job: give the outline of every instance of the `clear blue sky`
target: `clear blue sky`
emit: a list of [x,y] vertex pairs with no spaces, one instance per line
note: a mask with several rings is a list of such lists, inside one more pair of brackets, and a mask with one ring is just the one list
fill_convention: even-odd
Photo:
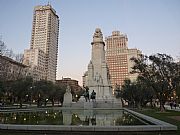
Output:
[[[58,67],[57,78],[68,77],[79,80],[81,85],[81,77],[86,70],[90,59],[91,51],[91,43],[93,34],[96,27],[100,27],[103,33],[104,37],[111,35],[111,31],[118,30],[128,35],[129,43],[129,48],[138,48],[145,54],[150,55],[158,52],[170,54],[174,57],[180,56],[180,0],[49,0],[51,4],[56,11],[60,18],[59,50],[58,57]],[[9,48],[10,48],[16,53],[23,53],[24,49],[28,49],[30,46],[32,24],[33,8],[37,5],[44,5],[48,3],[48,0],[0,0],[0,34],[3,36],[3,40]]]

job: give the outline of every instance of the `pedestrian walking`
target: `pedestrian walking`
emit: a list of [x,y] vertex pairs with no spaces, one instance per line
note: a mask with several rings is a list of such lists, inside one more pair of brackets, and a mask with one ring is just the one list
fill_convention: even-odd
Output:
[[174,100],[174,108],[176,109],[177,104],[176,103]]
[[96,96],[96,92],[93,90],[91,94],[91,97],[92,101],[95,101]]
[[170,104],[171,110],[173,106],[173,102],[171,100]]

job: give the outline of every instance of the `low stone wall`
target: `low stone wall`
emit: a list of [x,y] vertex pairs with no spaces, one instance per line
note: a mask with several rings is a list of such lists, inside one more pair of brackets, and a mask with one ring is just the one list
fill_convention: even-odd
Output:
[[122,131],[131,132],[136,131],[140,132],[149,131],[174,131],[178,129],[176,128],[166,126],[154,125],[147,125],[129,126],[67,126],[49,125],[20,125],[4,124],[0,124],[0,129],[7,130],[24,130],[29,131],[27,130],[34,131],[32,130],[37,131]]

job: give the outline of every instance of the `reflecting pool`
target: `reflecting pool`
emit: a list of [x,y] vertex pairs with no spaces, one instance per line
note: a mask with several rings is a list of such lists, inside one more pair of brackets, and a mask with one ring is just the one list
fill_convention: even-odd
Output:
[[130,125],[142,125],[151,124],[131,114],[124,110],[44,110],[42,111],[21,112],[12,112],[0,113],[0,123],[3,124],[13,124],[34,125],[75,125],[82,126],[84,125],[89,126],[93,125],[98,126],[109,126]]

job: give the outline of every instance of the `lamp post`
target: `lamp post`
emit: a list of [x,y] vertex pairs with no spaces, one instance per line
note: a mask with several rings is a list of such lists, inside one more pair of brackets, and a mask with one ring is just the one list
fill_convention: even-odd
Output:
[[33,96],[32,98],[33,95],[32,94],[35,87],[35,86],[32,85],[30,88],[29,97],[30,95],[30,107],[32,104]]
[[32,104],[32,93],[33,87],[30,87],[30,107]]

